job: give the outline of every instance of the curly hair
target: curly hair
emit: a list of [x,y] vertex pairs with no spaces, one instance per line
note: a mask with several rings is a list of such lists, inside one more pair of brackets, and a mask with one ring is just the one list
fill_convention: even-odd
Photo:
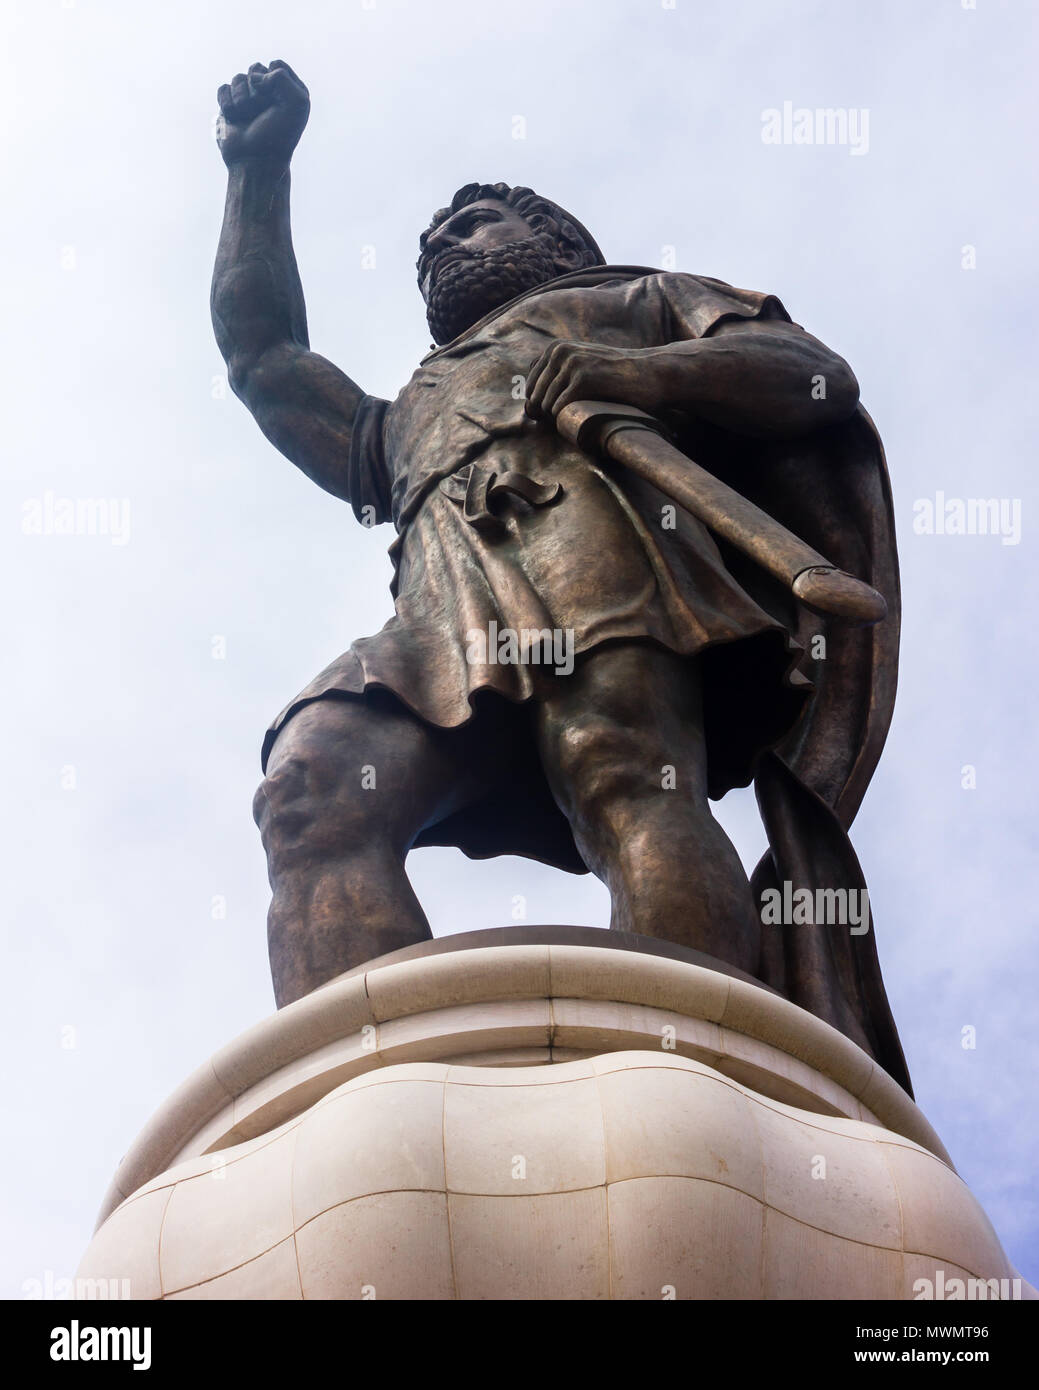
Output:
[[535,233],[547,242],[559,264],[570,270],[605,264],[605,259],[600,249],[585,227],[558,205],[522,186],[511,187],[503,183],[489,184],[469,183],[454,194],[449,206],[439,209],[434,215],[428,229],[420,235],[420,267],[428,238],[444,221],[464,207],[479,200],[492,198],[503,202],[520,214]]

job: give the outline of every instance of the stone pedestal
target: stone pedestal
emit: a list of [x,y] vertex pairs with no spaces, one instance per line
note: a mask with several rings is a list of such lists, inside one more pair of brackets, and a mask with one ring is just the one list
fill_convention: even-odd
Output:
[[1003,1296],[1036,1296],[1010,1266],[993,1229],[918,1107],[855,1043],[737,971],[666,943],[581,928],[555,927],[469,933],[387,956],[340,978],[261,1022],[198,1069],[157,1113],[119,1167],[79,1277],[128,1280],[133,1298],[334,1299],[902,1299],[956,1293],[952,1280],[997,1280]]

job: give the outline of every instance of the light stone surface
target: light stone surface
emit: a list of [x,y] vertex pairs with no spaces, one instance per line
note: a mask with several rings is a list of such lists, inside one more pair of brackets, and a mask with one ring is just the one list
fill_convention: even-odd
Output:
[[631,1300],[756,1300],[762,1298],[762,1248],[763,1208],[761,1202],[730,1186],[701,1179],[671,1176],[644,1176],[611,1184],[608,1190],[613,1298]]
[[560,1078],[553,1084],[497,1087],[491,1070],[484,1085],[447,1085],[444,1104],[443,1137],[448,1187],[453,1193],[510,1197],[557,1193],[604,1186],[606,1165],[603,1121],[597,1082],[576,1077]]
[[648,1175],[706,1179],[738,1189],[761,1201],[764,1196],[761,1145],[754,1119],[753,1106],[739,1089],[716,1080],[708,1072],[696,1073],[669,1067],[651,1066],[612,1071],[599,1079],[599,1091],[605,1125],[608,1182],[614,1184]]
[[882,1145],[898,1192],[904,1221],[903,1248],[909,1252],[936,1256],[975,1272],[986,1271],[985,1277],[1002,1276],[1000,1261],[1005,1259],[997,1236],[984,1212],[964,1183],[929,1154],[900,1145]]
[[178,1181],[172,1189],[161,1232],[160,1263],[163,1292],[173,1292],[225,1273],[262,1254],[293,1235],[295,1226],[291,1198],[292,1157],[298,1126],[237,1162],[215,1167],[210,1173]]
[[531,1068],[458,1067],[418,1062],[367,1074],[346,1083],[268,1140],[240,1146],[174,1170],[125,1202],[100,1229],[79,1273],[94,1278],[133,1277],[135,1296],[192,1298],[577,1299],[909,1298],[919,1277],[1013,1279],[1013,1273],[983,1213],[960,1179],[933,1154],[872,1124],[814,1115],[761,1097],[704,1064],[675,1055],[636,1051]]
[[297,1260],[304,1299],[343,1300],[446,1300],[455,1297],[446,1197],[443,1192],[398,1191],[373,1194],[338,1205],[302,1226],[296,1233]]
[[375,961],[361,971],[340,977],[252,1027],[197,1070],[156,1114],[131,1146],[103,1201],[99,1222],[142,1186],[181,1162],[261,1136],[298,1116],[345,1082],[374,1071],[411,1062],[462,1062],[500,1068],[561,1064],[578,1056],[642,1049],[667,1050],[705,1062],[755,1092],[813,1112],[875,1122],[950,1161],[935,1132],[901,1089],[844,1035],[768,990],[709,967],[707,957],[692,961],[655,954],[650,940],[637,951],[609,946],[611,933],[552,927],[552,936],[580,939],[583,944],[481,945],[506,933],[468,933],[465,948],[417,959]]
[[[526,946],[477,950],[402,962],[332,983],[308,998],[298,1035],[283,1009],[268,1037],[262,1023],[201,1072],[198,1098],[182,1086],[172,1111],[153,1125],[121,1171],[141,1175],[139,1185],[101,1225],[82,1263],[81,1278],[131,1278],[134,1298],[222,1299],[904,1299],[920,1279],[1015,1279],[992,1227],[913,1103],[846,1039],[775,995],[684,962],[630,952],[618,963],[601,947]],[[215,1080],[241,1086],[214,1118]],[[162,1171],[147,1173],[148,1153],[175,1155]],[[346,986],[340,1032],[333,1016],[338,984]]]
[[549,1194],[482,1197],[452,1194],[449,1200],[456,1297],[465,1300],[606,1300],[610,1295],[609,1264],[609,1234],[606,1187]]
[[128,1280],[128,1296],[134,1300],[154,1300],[161,1296],[159,1250],[163,1219],[173,1189],[167,1187],[141,1196],[119,1208],[97,1232],[77,1272],[77,1280]]
[[298,1129],[292,1179],[292,1202],[296,1227],[347,1201],[388,1191],[445,1191],[444,1136],[444,1081],[440,1080],[386,1080],[384,1084],[356,1090],[345,1087],[304,1117]]
[[261,1255],[211,1280],[165,1295],[167,1300],[298,1301],[302,1299],[297,1263],[295,1236],[284,1240]]
[[770,1208],[765,1213],[763,1296],[771,1300],[900,1300],[903,1296],[902,1256],[896,1251],[846,1239],[836,1234],[796,1220]]
[[863,1143],[859,1135],[837,1135],[796,1120],[793,1112],[756,1106],[755,1115],[764,1166],[764,1199],[769,1207],[796,1220],[851,1240],[895,1250],[901,1249],[901,1222],[895,1186],[880,1144]]

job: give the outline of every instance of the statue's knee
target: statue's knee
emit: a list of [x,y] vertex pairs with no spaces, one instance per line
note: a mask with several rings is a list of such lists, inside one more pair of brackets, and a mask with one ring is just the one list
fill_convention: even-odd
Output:
[[309,832],[314,823],[316,808],[313,797],[308,790],[305,769],[296,758],[282,762],[270,771],[256,792],[253,803],[253,814],[260,831],[262,841],[269,854],[282,850],[299,841]]
[[350,836],[356,820],[351,811],[347,780],[317,752],[299,748],[273,762],[254,799],[253,810],[265,849],[283,865],[301,848],[311,854],[335,848]]
[[381,821],[374,815],[371,795],[364,792],[360,778],[352,775],[352,763],[342,757],[330,759],[326,752],[297,749],[272,765],[254,798],[254,814],[267,855],[278,868],[287,868],[302,857],[305,861],[353,852],[382,834]]
[[[305,851],[312,857],[357,854],[378,843],[402,853],[423,821],[425,791],[419,778],[413,774],[398,724],[383,720],[360,704],[327,701],[314,703],[293,720],[275,746],[266,777],[254,798],[254,815],[269,857],[282,866]],[[412,747],[419,759],[424,750],[420,744]]]
[[611,717],[595,714],[574,720],[558,733],[552,750],[556,763],[556,780],[561,789],[566,813],[587,823],[607,825],[629,821],[633,806],[643,815],[680,815],[685,821],[710,816],[707,799],[705,754],[687,739],[676,739],[674,746],[659,729],[627,725]]
[[295,754],[279,761],[269,771],[261,789],[272,812],[277,816],[295,808],[311,798],[314,780],[311,774],[311,759],[305,755]]
[[266,778],[257,789],[254,795],[252,805],[252,811],[254,822],[263,834],[267,818],[268,804],[266,793]]
[[555,749],[558,772],[569,808],[585,818],[597,819],[607,813],[610,807],[646,793],[650,785],[645,764],[629,731],[610,720],[596,717],[575,719],[559,733]]

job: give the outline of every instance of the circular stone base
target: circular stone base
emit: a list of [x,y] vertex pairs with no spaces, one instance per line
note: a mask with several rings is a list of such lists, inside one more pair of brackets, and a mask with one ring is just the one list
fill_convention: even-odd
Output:
[[[1008,1263],[991,1226],[916,1106],[857,1046],[817,1019],[741,976],[643,947],[590,944],[574,929],[552,928],[550,940],[499,943],[496,933],[474,933],[455,949],[400,954],[343,977],[259,1024],[197,1072],[156,1116],[122,1164],[78,1278],[128,1280],[134,1298],[334,1299],[811,1299],[1032,1296]],[[982,1291],[966,1280],[1002,1281]]]

